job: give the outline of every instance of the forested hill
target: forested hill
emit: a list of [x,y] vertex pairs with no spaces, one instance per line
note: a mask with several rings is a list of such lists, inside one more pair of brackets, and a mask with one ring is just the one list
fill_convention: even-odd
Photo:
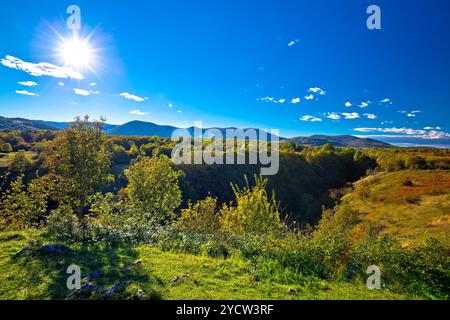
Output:
[[[297,137],[286,139],[279,137],[284,141],[288,141],[307,146],[322,146],[326,144],[330,144],[337,147],[375,148],[380,148],[391,147],[391,145],[377,140],[366,138],[360,138],[348,135],[333,136],[319,135],[308,137]],[[133,121],[120,125],[104,124],[104,131],[110,135],[133,136],[155,136],[165,138],[171,137],[173,131],[180,128],[167,125],[161,125],[149,122],[141,121]],[[19,118],[6,118],[0,116],[0,129],[19,130],[45,130],[58,131],[69,127],[71,122],[57,122],[51,121],[31,120]],[[227,129],[238,129],[230,127],[231,128],[209,128],[218,130],[224,134]],[[193,137],[196,127],[190,127],[186,129]],[[257,130],[259,136],[267,133],[262,130]],[[244,130],[250,129],[246,127]]]
[[308,137],[295,137],[286,140],[288,141],[303,145],[310,146],[322,146],[326,144],[330,144],[337,147],[375,148],[380,148],[393,147],[390,144],[373,139],[367,138],[361,138],[349,135],[328,136],[326,135],[316,135]]

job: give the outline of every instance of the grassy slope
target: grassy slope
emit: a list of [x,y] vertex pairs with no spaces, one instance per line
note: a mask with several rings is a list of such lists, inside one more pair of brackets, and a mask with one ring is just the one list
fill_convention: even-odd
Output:
[[[444,171],[409,170],[390,173],[383,173],[376,176],[367,178],[357,183],[355,191],[345,196],[340,206],[340,210],[346,207],[352,208],[359,213],[358,218],[377,226],[382,232],[405,237],[405,244],[422,241],[431,236],[443,240],[448,244],[450,240],[450,172]],[[360,225],[355,231],[362,229]],[[406,182],[411,181],[412,185]]]
[[[385,290],[369,290],[363,284],[335,283],[316,280],[314,283],[306,282],[302,285],[297,283],[276,283],[270,280],[256,281],[250,264],[237,257],[230,258],[226,260],[192,255],[164,252],[156,248],[145,246],[134,248],[111,248],[99,247],[83,248],[72,246],[72,252],[64,255],[44,254],[24,255],[20,257],[15,257],[16,252],[29,244],[30,240],[40,236],[27,233],[8,232],[0,234],[0,299],[64,299],[68,292],[65,285],[67,277],[65,270],[71,264],[78,264],[81,268],[83,277],[100,268],[105,271],[105,275],[93,283],[103,288],[102,291],[122,280],[128,280],[129,283],[125,292],[116,297],[120,299],[132,298],[134,293],[140,288],[147,294],[147,298],[178,299],[408,299],[413,297],[391,293]],[[172,283],[171,278],[188,273],[191,277]],[[133,266],[127,272],[126,265],[138,260],[142,262],[142,266]],[[298,291],[298,296],[288,295],[290,287]]]

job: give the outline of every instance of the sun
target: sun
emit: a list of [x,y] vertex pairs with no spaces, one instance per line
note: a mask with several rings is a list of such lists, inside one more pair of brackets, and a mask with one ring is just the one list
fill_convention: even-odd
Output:
[[75,35],[68,39],[63,39],[60,44],[59,50],[59,54],[64,61],[66,65],[71,66],[78,69],[88,67],[88,68],[92,65],[94,58],[94,51],[90,45],[88,40],[79,38]]

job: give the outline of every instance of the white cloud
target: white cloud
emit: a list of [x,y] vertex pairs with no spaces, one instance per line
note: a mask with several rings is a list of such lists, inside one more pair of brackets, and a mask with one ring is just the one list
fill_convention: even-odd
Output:
[[415,135],[423,135],[427,134],[427,131],[423,130],[418,130],[402,127],[404,128],[398,128],[395,127],[391,128],[355,128],[354,131],[361,132],[372,132],[393,133],[398,134]]
[[258,100],[256,101],[261,101],[277,103],[278,105],[278,103],[282,104],[287,101],[283,98],[279,99],[272,97],[267,96],[265,97],[256,99]]
[[380,103],[385,104],[392,104],[392,101],[388,98],[386,98],[382,100],[381,99]]
[[429,127],[425,127],[424,130],[441,130],[441,127],[433,127],[427,126]]
[[352,113],[341,113],[344,117],[346,119],[355,119],[360,118],[360,117],[359,113],[354,112]]
[[308,92],[310,92],[321,95],[326,95],[326,90],[325,92],[322,88],[318,87],[313,87],[308,89]]
[[88,85],[91,86],[95,86],[98,85],[94,82],[92,82]]
[[36,82],[32,81],[24,81],[22,82],[18,82],[19,85],[20,83],[20,85],[29,87],[38,86],[38,84]]
[[321,122],[322,120],[322,119],[309,115],[305,115],[301,117],[300,116],[299,120],[304,121],[317,122]]
[[351,107],[352,105],[352,103],[348,101],[348,102],[345,103],[346,108],[347,107]]
[[58,82],[58,86],[64,86],[65,85],[64,82],[60,81]]
[[98,91],[89,90],[90,93],[96,95],[100,94],[100,92]]
[[417,116],[413,113],[409,113],[408,112],[407,117],[415,117]]
[[293,98],[291,101],[292,104],[296,104],[300,103],[300,99],[301,100],[298,96],[297,98]]
[[338,114],[334,112],[330,112],[332,113],[329,113],[325,116],[330,119],[337,120],[341,119],[341,116]]
[[370,114],[367,113],[363,115],[365,116],[369,119],[373,119],[372,120],[377,118],[378,117],[374,114]]
[[171,108],[173,108],[173,104],[171,103],[170,103],[167,105]]
[[75,94],[85,96],[87,96],[91,95],[91,92],[87,90],[76,88],[73,89],[73,90]]
[[78,105],[78,102],[72,101],[69,103],[72,105]]
[[144,116],[148,114],[148,112],[143,112],[137,109],[133,110],[128,113],[135,115],[142,116]]
[[295,44],[299,42],[299,40],[297,39],[293,40],[292,39],[289,43],[288,41],[288,46],[291,47],[295,45]]
[[182,111],[180,110],[176,111],[179,113],[182,113]]
[[312,100],[314,97],[312,94],[310,95],[305,96],[305,99],[308,100]]
[[392,128],[355,128],[354,131],[367,133],[372,132],[377,132],[395,134],[395,136],[400,136],[402,135],[412,137],[418,137],[426,139],[434,139],[449,138],[450,134],[445,132],[434,130],[429,131],[425,130],[420,130],[409,128],[398,128],[394,127]]
[[49,76],[57,78],[71,78],[79,80],[83,80],[84,78],[82,74],[76,71],[69,67],[61,67],[45,62],[37,63],[26,62],[18,58],[8,55],[7,54],[6,59],[2,59],[0,63],[7,67],[23,71],[33,76]]
[[23,95],[34,96],[38,96],[38,94],[31,92],[30,92],[26,90],[16,90],[15,92],[18,94]]
[[143,98],[133,94],[131,94],[127,92],[124,92],[119,95],[129,100],[132,100],[136,102],[142,102],[149,99],[147,97]]
[[362,103],[358,106],[361,108],[365,108],[368,107],[371,102],[369,101],[365,102],[360,102]]

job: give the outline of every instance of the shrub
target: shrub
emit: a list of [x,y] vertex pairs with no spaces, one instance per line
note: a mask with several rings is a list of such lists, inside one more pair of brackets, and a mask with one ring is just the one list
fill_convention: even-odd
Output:
[[0,147],[0,151],[5,153],[9,153],[13,151],[12,147],[10,143],[3,143]]
[[414,156],[414,157],[407,158],[405,162],[405,167],[409,169],[414,170],[427,169],[427,164],[426,160],[422,157],[418,156]]
[[126,193],[128,197],[127,207],[132,207],[134,212],[142,217],[147,223],[154,224],[166,224],[172,221],[176,215],[175,211],[181,203],[181,193],[179,185],[179,179],[182,175],[182,171],[174,171],[171,160],[165,156],[160,156],[151,158],[145,157],[141,158],[125,172],[128,182],[126,189]]
[[78,234],[80,225],[77,217],[70,206],[64,205],[52,211],[47,220],[47,230],[51,236],[63,241],[71,240],[75,241],[78,237]]
[[275,232],[282,229],[284,225],[281,221],[279,208],[275,198],[274,192],[269,199],[266,189],[267,179],[264,180],[255,176],[255,187],[250,187],[246,177],[247,186],[241,190],[237,185],[232,185],[233,190],[236,198],[236,206],[228,205],[224,205],[220,212],[221,216],[220,221],[222,228],[229,233],[241,235],[248,233],[258,233],[267,234]]
[[8,169],[13,172],[25,173],[31,170],[33,166],[33,164],[26,154],[26,152],[22,150],[21,150],[15,154],[10,164]]
[[213,234],[218,232],[220,227],[219,224],[219,217],[217,211],[217,198],[207,197],[206,199],[196,202],[195,204],[189,203],[187,209],[182,210],[180,218],[178,222],[178,227],[183,231],[188,232],[192,232],[208,234]]

